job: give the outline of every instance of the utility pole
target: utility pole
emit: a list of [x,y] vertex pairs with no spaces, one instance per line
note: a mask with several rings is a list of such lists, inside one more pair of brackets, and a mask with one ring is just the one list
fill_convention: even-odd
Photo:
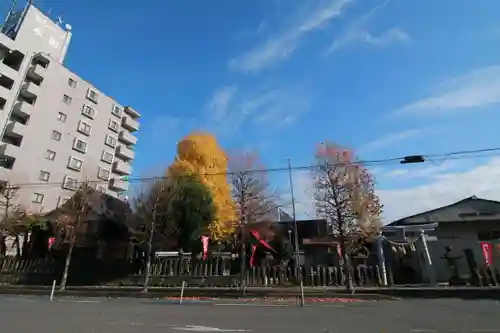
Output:
[[299,281],[300,289],[300,305],[303,306],[305,305],[304,298],[304,292],[303,283],[300,264],[299,250],[298,231],[296,217],[296,211],[295,204],[294,191],[292,175],[292,171],[291,160],[287,159],[288,164],[288,168],[290,188],[292,201],[292,213],[294,233],[295,234],[294,241],[295,255],[296,275]]
[[240,184],[240,231],[241,237],[240,260],[240,291],[242,296],[245,296],[246,282],[246,235],[245,228],[246,220],[245,203],[246,205],[245,198],[246,194],[244,185],[244,173],[242,172],[239,177]]
[[153,240],[154,235],[155,231],[156,219],[157,211],[157,207],[161,199],[164,189],[162,186],[157,193],[154,205],[152,211],[151,229],[149,234],[148,247],[147,251],[145,276],[143,292],[145,293],[148,291],[148,287],[150,275],[151,265],[151,260]]

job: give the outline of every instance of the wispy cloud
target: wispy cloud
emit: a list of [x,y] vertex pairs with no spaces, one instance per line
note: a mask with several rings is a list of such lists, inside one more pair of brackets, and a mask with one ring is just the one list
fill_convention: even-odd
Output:
[[474,195],[482,198],[494,200],[500,200],[500,191],[497,184],[500,182],[500,158],[492,158],[490,161],[464,171],[451,171],[441,174],[439,177],[435,176],[429,179],[429,181],[422,185],[396,189],[384,189],[377,192],[384,206],[384,215],[388,222],[407,216],[443,206]]
[[445,81],[436,87],[434,94],[419,100],[413,102],[396,110],[393,114],[400,115],[433,115],[482,107],[494,104],[500,103],[500,65],[496,65],[475,70],[458,77]]
[[208,105],[208,107],[212,112],[211,116],[218,122],[224,120],[227,115],[228,110],[231,102],[237,92],[237,86],[224,86],[215,92],[211,100]]
[[382,177],[393,178],[404,178],[404,180],[408,180],[420,178],[426,178],[428,179],[433,178],[438,178],[443,172],[448,171],[455,169],[459,166],[459,163],[455,161],[448,161],[445,163],[440,165],[436,165],[426,166],[421,168],[417,168],[409,169],[411,168],[399,169],[394,169],[385,173]]
[[360,42],[376,46],[384,46],[395,42],[404,43],[408,43],[411,36],[401,29],[396,27],[388,30],[378,35],[374,35],[368,30],[367,26],[375,14],[389,3],[389,0],[385,0],[384,2],[375,7],[348,26],[339,37],[335,39],[325,53],[329,54],[347,45]]
[[419,129],[412,129],[404,131],[390,134],[379,138],[365,145],[359,149],[360,153],[362,150],[363,152],[376,150],[381,149],[394,144],[401,141],[421,135],[429,130]]
[[341,15],[343,9],[347,3],[351,2],[351,0],[322,0],[319,5],[299,16],[296,20],[280,33],[269,38],[262,44],[256,46],[245,53],[229,61],[229,67],[234,70],[244,72],[256,72],[272,65],[291,56],[298,46],[301,40],[310,33],[320,28],[333,19]]
[[225,87],[216,91],[213,97],[207,106],[207,123],[217,131],[222,134],[227,134],[232,133],[240,129],[244,126],[253,126],[262,129],[276,130],[285,126],[293,124],[301,115],[309,110],[312,102],[312,95],[307,93],[307,89],[303,86],[280,88],[267,90],[249,91],[243,90],[233,87]]

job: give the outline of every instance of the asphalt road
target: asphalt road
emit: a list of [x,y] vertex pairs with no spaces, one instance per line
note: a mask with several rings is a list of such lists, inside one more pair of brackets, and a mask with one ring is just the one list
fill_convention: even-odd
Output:
[[296,306],[230,305],[200,304],[187,303],[180,305],[150,300],[124,299],[94,299],[60,298],[51,303],[46,298],[34,297],[1,296],[0,301],[0,332],[5,333],[31,332],[44,333],[113,333],[146,332],[178,333],[194,331],[203,332],[304,333],[325,333],[392,332],[396,333],[411,332],[500,332],[500,303],[495,301],[433,300],[404,300],[392,302],[364,302],[348,304],[313,305],[302,308]]

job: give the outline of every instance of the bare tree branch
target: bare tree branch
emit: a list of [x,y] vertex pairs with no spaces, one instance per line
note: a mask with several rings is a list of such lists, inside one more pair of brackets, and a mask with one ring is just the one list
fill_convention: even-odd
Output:
[[230,173],[230,182],[232,186],[232,195],[234,202],[239,223],[249,225],[259,225],[264,237],[270,237],[272,232],[269,224],[275,221],[279,204],[279,197],[277,193],[271,189],[265,173],[261,172],[246,172],[249,170],[262,169],[257,154],[246,152],[232,154],[229,158],[228,168]]

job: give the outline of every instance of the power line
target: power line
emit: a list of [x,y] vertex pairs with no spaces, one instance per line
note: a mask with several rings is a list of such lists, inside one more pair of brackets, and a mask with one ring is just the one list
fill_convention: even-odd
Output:
[[[423,157],[426,162],[430,162],[434,165],[440,165],[449,160],[473,159],[478,158],[491,157],[496,155],[480,156],[473,156],[473,154],[490,153],[500,153],[500,147],[493,148],[456,151],[443,154],[438,154],[418,155]],[[407,156],[370,160],[360,160],[352,162],[345,162],[332,164],[328,166],[334,168],[352,164],[365,167],[398,164]],[[285,166],[284,167],[263,169],[246,170],[235,172],[204,173],[199,175],[204,177],[217,176],[227,176],[242,173],[263,173],[288,172],[289,168]],[[11,184],[11,186],[16,186],[24,188],[29,187],[62,186],[62,181],[57,182],[36,182]],[[122,182],[140,182],[167,179],[167,176],[153,176],[147,177],[128,178],[127,180],[121,179]],[[290,168],[294,171],[314,170],[322,166],[320,165],[307,165],[305,166],[297,166]],[[93,184],[107,184],[110,180],[88,180],[84,181],[80,180],[79,183],[86,182]],[[438,164],[434,163],[436,160],[440,160]]]

